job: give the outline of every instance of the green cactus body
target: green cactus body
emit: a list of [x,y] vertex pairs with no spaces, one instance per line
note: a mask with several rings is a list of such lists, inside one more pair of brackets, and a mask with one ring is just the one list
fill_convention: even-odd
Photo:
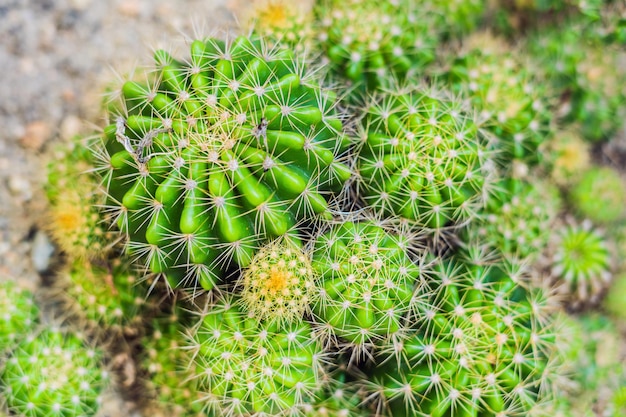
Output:
[[366,204],[379,215],[401,217],[417,225],[433,229],[439,229],[467,221],[473,218],[481,205],[491,177],[491,165],[481,135],[473,120],[464,114],[459,106],[417,89],[411,89],[405,92],[387,93],[368,107],[362,128],[362,142],[357,161],[359,176],[359,191]]
[[21,289],[12,281],[0,281],[0,353],[4,352],[20,340],[30,333],[38,321],[39,310],[34,302],[33,296],[30,292]]
[[152,394],[156,408],[162,412],[164,416],[188,417],[207,416],[202,411],[202,394],[198,391],[196,373],[193,363],[190,367],[187,351],[183,349],[187,345],[187,340],[183,333],[186,329],[179,315],[172,315],[171,317],[154,319],[151,333],[143,338],[142,343],[144,353],[142,364],[148,375],[147,385]]
[[567,187],[578,182],[583,174],[590,168],[591,162],[591,152],[589,144],[578,133],[575,127],[570,129],[556,131],[553,136],[549,139],[548,146],[548,161],[551,171],[551,179],[559,186]]
[[[552,227],[556,220],[562,205],[559,190],[548,182],[537,180],[529,182],[513,179],[501,180],[494,187],[495,191],[483,213],[483,220],[477,224],[477,232],[482,242],[493,247],[504,255],[513,256],[519,259],[528,259],[535,260],[546,248],[550,239]],[[470,225],[470,230],[475,226]]]
[[473,108],[480,112],[481,124],[496,136],[496,154],[501,164],[508,166],[513,158],[528,164],[537,162],[541,155],[537,150],[545,138],[548,130],[551,116],[542,100],[546,95],[531,73],[524,68],[522,58],[512,50],[504,41],[484,34],[468,39],[470,47],[464,54],[454,59],[447,76],[454,92],[468,98]]
[[622,272],[617,275],[608,292],[604,301],[603,306],[606,311],[616,318],[622,320],[626,320],[626,310],[623,305],[626,298],[626,272]]
[[388,85],[393,78],[401,79],[413,70],[421,71],[425,66],[434,60],[438,36],[435,32],[435,27],[419,7],[409,1],[348,0],[323,2],[318,7],[318,13],[322,26],[319,36],[320,43],[333,68],[333,72],[353,82],[362,91]]
[[320,277],[320,296],[313,306],[313,311],[317,321],[332,340],[340,338],[339,344],[347,343],[355,347],[355,354],[361,354],[363,349],[388,337],[399,329],[409,309],[415,288],[420,282],[420,268],[408,257],[409,241],[405,236],[386,229],[377,223],[370,221],[357,222],[348,221],[341,224],[334,225],[316,239],[313,255],[313,269]]
[[[361,407],[362,401],[357,391],[356,386],[349,378],[347,374],[343,371],[337,369],[328,373],[326,376],[325,388],[322,394],[316,398],[314,402],[305,406],[305,411],[304,416],[309,417],[366,417],[371,414]],[[337,363],[342,360],[336,360]]]
[[309,306],[316,297],[316,285],[309,255],[304,253],[298,246],[287,242],[273,242],[260,249],[251,263],[244,271],[240,279],[242,308],[262,320],[278,320],[284,322],[289,322],[301,320],[305,312],[310,310]]
[[28,417],[83,417],[95,415],[98,408],[101,394],[107,385],[108,375],[101,363],[102,355],[100,351],[88,349],[78,337],[73,334],[64,334],[56,330],[46,330],[36,335],[33,335],[18,345],[0,372],[2,383],[2,393],[11,412]]
[[108,184],[108,203],[116,213],[117,226],[128,236],[128,252],[142,258],[153,273],[165,273],[172,284],[193,286],[198,280],[204,289],[211,289],[225,268],[235,263],[247,267],[260,244],[269,238],[295,233],[297,222],[317,217],[330,217],[328,202],[331,192],[340,191],[352,172],[338,157],[350,144],[342,132],[342,122],[335,108],[335,93],[321,89],[290,50],[268,47],[257,38],[239,37],[229,44],[213,39],[192,42],[189,62],[176,61],[163,51],[156,52],[157,78],[146,85],[130,81],[122,87],[127,113],[104,131],[103,183]]
[[523,271],[518,266],[506,266],[500,262],[488,266],[453,259],[440,261],[433,267],[430,298],[422,298],[410,326],[397,334],[395,339],[375,353],[375,363],[370,368],[365,385],[371,396],[380,400],[374,402],[380,415],[397,416],[461,417],[474,416],[527,416],[546,393],[548,378],[554,374],[551,365],[555,349],[551,321],[551,303],[542,291],[525,289],[519,285]]
[[321,366],[324,357],[321,344],[307,323],[297,322],[280,325],[278,321],[262,321],[238,308],[236,299],[229,296],[226,300],[220,300],[214,305],[210,305],[193,335],[192,354],[198,377],[198,389],[202,394],[203,409],[227,416],[301,416],[306,405],[314,399],[321,387]]
[[585,36],[581,28],[572,25],[558,31],[543,31],[529,41],[528,50],[537,61],[544,78],[562,98],[558,112],[565,122],[574,122],[579,125],[581,135],[588,141],[598,141],[608,138],[623,125],[622,104],[626,95],[624,88],[625,75],[620,69],[618,54],[606,48],[601,47]]
[[65,271],[60,274],[59,284],[67,310],[71,311],[91,329],[97,332],[107,331],[128,332],[133,333],[140,330],[143,319],[143,313],[148,312],[150,307],[145,295],[146,290],[140,290],[140,284],[137,280],[137,276],[129,271],[129,266],[117,260],[110,265],[103,264],[99,266],[86,261],[79,260],[70,265]]
[[597,224],[607,224],[614,223],[624,217],[626,202],[626,185],[618,172],[614,169],[607,167],[596,167],[584,173],[580,179],[571,189],[569,193],[569,198],[575,211],[584,218],[587,218]]
[[552,277],[562,284],[563,290],[571,296],[568,302],[573,306],[582,303],[595,302],[600,294],[611,282],[613,270],[613,257],[608,239],[586,219],[583,223],[577,224],[573,221],[563,225],[556,231],[550,250],[552,254],[551,259]]

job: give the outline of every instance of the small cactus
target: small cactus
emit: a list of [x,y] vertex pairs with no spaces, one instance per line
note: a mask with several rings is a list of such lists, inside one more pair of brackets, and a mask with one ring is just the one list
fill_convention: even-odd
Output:
[[619,174],[614,168],[606,167],[595,167],[582,174],[580,180],[574,184],[569,193],[569,199],[572,204],[574,211],[578,213],[581,217],[587,218],[597,224],[605,225],[610,224],[623,219],[626,212],[626,184]]
[[578,133],[574,128],[571,129],[559,130],[552,135],[548,143],[548,156],[551,173],[551,179],[560,186],[568,187],[579,181],[582,174],[590,168],[591,164],[591,152],[589,144]]
[[100,397],[108,383],[108,374],[101,363],[102,352],[86,347],[81,339],[72,333],[63,333],[56,329],[45,330],[38,334],[33,334],[16,347],[0,372],[2,384],[1,392],[5,399],[8,409],[15,414],[32,417],[85,417],[95,415],[100,403]]
[[399,329],[409,310],[415,287],[420,285],[420,269],[407,254],[410,242],[406,236],[393,232],[372,221],[353,222],[348,221],[333,226],[316,239],[312,257],[314,270],[320,277],[320,296],[313,306],[313,312],[322,329],[331,340],[336,340],[340,346],[346,345],[355,347],[354,355],[364,356],[366,349],[374,344],[385,340]]
[[331,216],[327,200],[349,179],[351,172],[339,157],[350,143],[343,134],[342,121],[336,109],[335,92],[323,90],[289,49],[272,48],[256,37],[239,37],[229,44],[215,39],[191,42],[191,59],[184,62],[176,60],[162,50],[155,53],[157,76],[144,83],[126,82],[122,88],[125,112],[104,130],[103,146],[96,151],[104,184],[108,185],[108,206],[119,228],[128,238],[127,247],[129,254],[142,259],[153,273],[165,273],[172,285],[201,286],[209,291],[233,263],[243,268],[250,263],[257,248],[270,238],[294,233],[299,221]]
[[603,308],[610,314],[617,319],[622,321],[626,320],[626,310],[624,307],[624,300],[626,300],[626,272],[620,272],[615,278],[608,291],[605,299],[603,303]]
[[479,262],[457,258],[437,262],[430,273],[433,290],[428,297],[420,299],[417,313],[391,342],[376,351],[374,362],[368,370],[365,385],[379,416],[428,416],[432,417],[453,416],[527,416],[540,403],[548,398],[548,378],[553,376],[555,352],[553,322],[553,305],[545,292],[537,289],[527,289],[522,284],[525,271],[519,265],[493,260],[487,265],[483,253]]
[[220,299],[213,305],[208,305],[197,327],[190,332],[189,348],[196,374],[198,389],[202,396],[203,410],[225,416],[301,416],[307,404],[314,399],[321,388],[324,355],[320,344],[310,325],[302,322],[287,323],[282,327],[279,321],[261,321],[237,307],[239,303],[235,297],[227,295],[225,299]]
[[303,315],[310,310],[309,306],[314,300],[317,293],[315,279],[308,254],[304,253],[297,245],[285,242],[275,241],[261,248],[248,267],[244,270],[240,279],[242,309],[262,320],[289,322],[302,319]]
[[571,296],[569,301],[573,307],[587,303],[595,303],[602,291],[606,289],[612,280],[613,258],[610,244],[603,234],[588,220],[578,223],[570,219],[567,223],[557,229],[549,249],[550,253],[551,275],[560,284],[563,291]]
[[4,352],[31,332],[36,325],[39,319],[39,310],[34,301],[33,295],[28,291],[20,289],[13,281],[6,281],[2,280],[0,284],[0,354]]
[[359,193],[364,201],[379,216],[399,216],[415,224],[436,230],[471,220],[483,204],[491,179],[493,167],[486,151],[484,138],[472,118],[465,114],[458,103],[441,98],[435,94],[413,87],[383,94],[368,106],[361,128],[362,143],[357,158]]

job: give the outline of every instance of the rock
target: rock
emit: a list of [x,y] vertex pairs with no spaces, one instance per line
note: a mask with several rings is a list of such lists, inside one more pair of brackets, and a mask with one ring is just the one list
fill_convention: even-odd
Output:
[[23,201],[27,201],[31,199],[33,195],[33,193],[30,182],[22,176],[15,174],[9,177],[8,182],[8,187],[10,191],[14,196],[19,197]]
[[47,123],[40,121],[36,121],[31,123],[26,126],[24,134],[20,138],[20,144],[26,149],[33,150],[37,151],[41,149],[45,142],[49,139],[51,135],[50,128]]
[[77,116],[72,114],[65,117],[61,123],[60,128],[60,136],[65,139],[73,137],[80,133],[80,131],[82,124],[81,120]]
[[33,265],[36,271],[40,273],[45,272],[48,268],[50,264],[51,258],[55,251],[54,247],[47,235],[43,231],[38,231],[32,243],[31,256]]

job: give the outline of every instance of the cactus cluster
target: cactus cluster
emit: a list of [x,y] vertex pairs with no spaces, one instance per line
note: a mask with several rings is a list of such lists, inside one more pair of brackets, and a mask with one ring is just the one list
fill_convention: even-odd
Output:
[[4,352],[8,349],[34,326],[38,322],[39,310],[34,300],[33,296],[29,291],[21,289],[11,281],[2,281],[0,284],[0,322],[2,325],[0,328],[0,353]]
[[598,224],[611,224],[623,218],[626,212],[625,208],[626,204],[626,184],[617,171],[609,167],[594,167],[583,174],[579,180],[572,187],[569,194],[570,200],[574,209],[579,215],[592,221]]

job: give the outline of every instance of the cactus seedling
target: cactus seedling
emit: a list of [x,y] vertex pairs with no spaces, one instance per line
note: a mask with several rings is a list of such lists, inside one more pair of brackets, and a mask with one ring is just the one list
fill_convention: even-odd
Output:
[[333,339],[339,338],[339,345],[355,346],[355,355],[362,356],[365,348],[385,339],[398,330],[408,311],[415,287],[420,284],[420,268],[408,257],[409,242],[406,236],[390,231],[372,221],[355,222],[348,221],[343,223],[334,225],[316,239],[313,254],[313,269],[320,277],[320,296],[313,306],[314,315],[324,331]]
[[30,292],[21,289],[12,281],[1,281],[0,286],[0,353],[4,352],[14,344],[31,332],[38,320],[39,310],[34,302],[33,296]]
[[608,167],[596,167],[584,173],[579,181],[570,190],[569,197],[575,211],[585,218],[587,218],[597,224],[608,224],[613,223],[624,216],[626,204],[626,184],[616,170]]
[[597,297],[610,283],[612,276],[613,261],[609,242],[588,219],[579,224],[570,221],[559,228],[551,245],[551,253],[552,276],[563,284],[563,289],[572,296],[572,305],[597,301]]
[[224,269],[234,263],[242,267],[249,265],[257,248],[267,239],[293,233],[298,221],[330,216],[327,200],[334,191],[340,191],[352,172],[339,158],[349,144],[342,132],[342,123],[335,107],[335,92],[323,90],[290,50],[267,46],[264,41],[251,37],[238,37],[230,44],[214,39],[192,42],[190,59],[186,62],[175,60],[163,51],[156,51],[156,77],[146,83],[126,82],[121,90],[127,112],[106,128],[103,136],[104,146],[98,151],[104,183],[108,186],[108,203],[122,232],[128,236],[128,251],[138,257],[146,255],[146,263],[152,272],[165,273],[173,285],[184,284],[194,286],[197,281],[207,290],[212,288]]
[[308,254],[304,253],[297,245],[284,242],[276,241],[262,247],[248,267],[244,270],[239,282],[241,287],[241,298],[243,310],[248,311],[261,320],[278,320],[282,322],[289,322],[302,319],[304,313],[310,310],[309,306],[314,300],[317,293],[315,280]]
[[482,204],[489,184],[491,167],[481,134],[473,120],[463,112],[459,104],[438,97],[434,94],[412,87],[405,91],[387,92],[370,104],[362,124],[362,144],[358,155],[359,191],[364,201],[380,216],[398,216],[418,225],[438,230],[472,219]]
[[430,299],[421,301],[417,316],[410,320],[411,326],[398,333],[395,339],[377,351],[365,384],[380,415],[393,416],[427,416],[432,417],[455,416],[527,416],[545,394],[546,378],[553,372],[554,336],[551,324],[551,302],[543,291],[526,289],[520,285],[523,269],[498,261],[489,266],[467,260],[450,259],[440,261],[433,266],[430,282],[434,290]]
[[17,346],[0,373],[2,384],[2,393],[11,412],[28,417],[85,417],[94,415],[99,407],[100,396],[107,384],[108,376],[101,363],[102,355],[99,351],[86,348],[81,339],[72,333],[64,334],[54,329],[32,335]]
[[209,305],[198,326],[192,332],[190,349],[196,369],[198,389],[202,394],[204,409],[225,416],[295,416],[302,415],[305,405],[312,400],[321,388],[322,364],[324,357],[319,341],[308,324],[303,322],[286,323],[282,327],[279,321],[262,321],[236,307],[240,303],[232,296],[227,295],[225,299],[219,300],[213,305]]

